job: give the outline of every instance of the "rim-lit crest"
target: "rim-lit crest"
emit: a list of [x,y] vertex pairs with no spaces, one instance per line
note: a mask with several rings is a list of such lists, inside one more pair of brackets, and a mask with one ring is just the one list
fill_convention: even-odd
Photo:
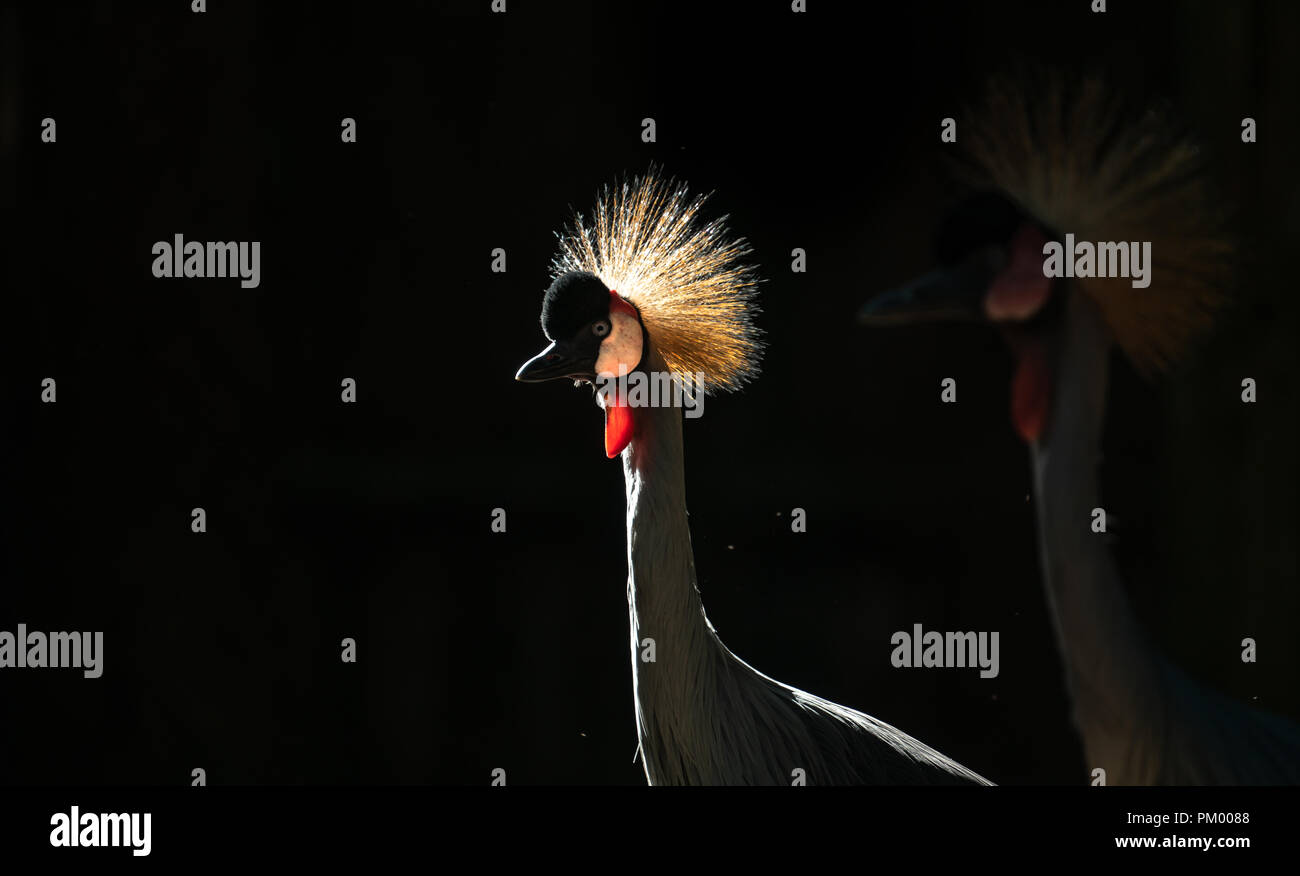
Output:
[[635,306],[648,333],[671,373],[681,376],[688,392],[701,390],[690,383],[696,373],[703,375],[704,393],[736,390],[758,374],[763,345],[760,331],[754,323],[758,278],[755,268],[743,261],[752,252],[744,238],[731,238],[724,216],[702,224],[697,218],[708,195],[691,196],[685,184],[663,179],[653,170],[613,188],[606,186],[595,204],[594,219],[589,225],[580,213],[559,235],[559,252],[551,264],[554,278],[569,271],[588,271]]

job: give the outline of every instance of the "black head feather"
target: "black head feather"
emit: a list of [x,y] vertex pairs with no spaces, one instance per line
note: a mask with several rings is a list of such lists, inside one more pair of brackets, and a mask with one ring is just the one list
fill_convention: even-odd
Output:
[[558,276],[544,294],[541,316],[541,325],[548,339],[569,338],[591,322],[608,317],[610,305],[610,291],[595,275],[587,272],[571,271]]
[[990,246],[1006,247],[1014,233],[1028,218],[1024,212],[1005,196],[993,191],[983,191],[970,196],[960,203],[947,215],[936,236],[936,248],[939,261],[945,267],[955,265],[975,250]]

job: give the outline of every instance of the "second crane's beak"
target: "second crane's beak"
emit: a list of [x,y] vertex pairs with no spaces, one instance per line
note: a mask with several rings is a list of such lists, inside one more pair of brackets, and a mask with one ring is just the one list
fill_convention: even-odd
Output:
[[541,382],[554,379],[582,379],[590,381],[595,379],[595,359],[591,356],[578,354],[567,344],[556,341],[536,356],[524,363],[517,372],[516,379],[522,382]]
[[978,251],[955,265],[933,271],[907,284],[879,294],[866,303],[858,312],[858,322],[863,325],[884,326],[927,322],[983,320],[983,300],[1004,257],[997,249]]

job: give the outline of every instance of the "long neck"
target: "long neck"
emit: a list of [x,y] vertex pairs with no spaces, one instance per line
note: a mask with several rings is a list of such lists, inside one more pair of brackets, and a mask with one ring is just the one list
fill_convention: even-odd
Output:
[[1121,740],[1134,729],[1130,726],[1155,688],[1153,656],[1134,617],[1104,535],[1093,530],[1093,509],[1102,507],[1097,475],[1108,375],[1109,342],[1096,307],[1081,293],[1073,290],[1069,295],[1054,384],[1055,392],[1046,440],[1032,448],[1041,559],[1049,603],[1075,712],[1093,766],[1119,770],[1120,764],[1096,762],[1106,757],[1108,739]]
[[[706,692],[726,662],[727,654],[708,623],[697,588],[686,508],[681,409],[669,407],[635,407],[634,439],[622,455],[626,482],[629,573],[628,589],[634,686],[642,756],[648,779],[656,784],[687,780],[697,765],[683,762],[711,720],[712,697]],[[647,344],[645,359],[648,371],[664,371],[661,357]]]

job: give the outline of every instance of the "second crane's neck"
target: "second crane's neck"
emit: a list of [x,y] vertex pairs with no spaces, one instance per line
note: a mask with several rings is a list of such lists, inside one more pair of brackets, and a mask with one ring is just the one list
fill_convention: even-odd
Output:
[[[1106,510],[1101,500],[1098,474],[1108,381],[1109,337],[1095,304],[1083,292],[1071,290],[1057,353],[1052,409],[1045,438],[1032,449],[1034,487],[1036,492],[1040,556],[1050,609],[1071,692],[1077,704],[1095,712],[1121,712],[1143,688],[1150,655],[1131,608],[1104,533],[1094,531],[1095,509]],[[1116,683],[1117,678],[1126,680],[1127,689]]]
[[[642,755],[648,778],[655,784],[681,781],[690,767],[677,762],[702,722],[709,722],[714,699],[706,690],[726,667],[727,653],[706,618],[696,581],[686,507],[682,410],[675,407],[635,407],[633,440],[622,454],[627,502],[628,592],[635,700]],[[664,371],[667,367],[649,342],[642,360],[647,371]]]

